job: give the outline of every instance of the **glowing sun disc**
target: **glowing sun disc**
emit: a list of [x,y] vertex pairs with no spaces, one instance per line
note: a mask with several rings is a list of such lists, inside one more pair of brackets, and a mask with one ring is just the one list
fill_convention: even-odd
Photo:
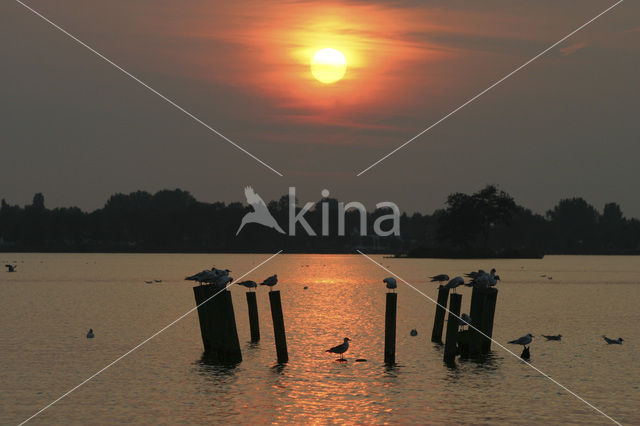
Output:
[[346,71],[347,65],[345,57],[340,51],[330,48],[324,48],[315,53],[311,62],[311,71],[314,77],[319,81],[325,84],[330,84],[340,80],[344,77]]

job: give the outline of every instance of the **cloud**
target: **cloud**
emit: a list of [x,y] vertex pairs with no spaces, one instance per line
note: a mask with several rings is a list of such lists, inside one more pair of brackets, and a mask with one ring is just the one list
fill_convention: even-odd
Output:
[[586,42],[579,42],[570,45],[563,48],[560,48],[559,51],[561,52],[562,56],[568,56],[588,46],[590,44]]

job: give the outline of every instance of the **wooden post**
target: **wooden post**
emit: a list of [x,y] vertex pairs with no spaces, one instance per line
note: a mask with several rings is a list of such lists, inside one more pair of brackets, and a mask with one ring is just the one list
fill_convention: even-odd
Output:
[[246,296],[248,308],[249,320],[250,328],[251,342],[258,342],[260,339],[260,335],[259,322],[257,302],[256,296],[256,292],[249,291],[246,292]]
[[448,322],[447,321],[446,339],[444,351],[444,362],[454,362],[457,351],[457,338],[459,325],[457,316],[460,317],[460,312],[462,296],[461,294],[451,294],[450,296]]
[[488,288],[481,288],[473,287],[472,296],[470,306],[470,314],[472,321],[472,325],[475,329],[470,326],[469,351],[469,357],[476,357],[481,355],[484,342],[486,339],[478,330],[482,331],[484,334],[483,325],[483,319],[488,292]]
[[396,333],[397,293],[387,293],[386,298],[385,325],[385,336],[384,359],[385,364],[395,364]]
[[270,291],[269,295],[274,332],[278,364],[283,364],[288,362],[288,354],[285,329],[280,295],[280,291]]
[[442,335],[446,311],[447,302],[449,293],[449,288],[440,285],[438,291],[437,304],[435,312],[433,328],[432,333],[432,342],[442,343]]
[[231,293],[227,290],[222,291],[211,284],[193,287],[198,313],[205,356],[224,363],[237,363],[242,361],[242,357],[236,325]]
[[492,341],[491,340],[492,335],[495,312],[498,290],[495,288],[489,288],[484,311],[482,325],[481,329],[490,339],[484,338],[482,346],[482,353],[485,354],[490,351]]

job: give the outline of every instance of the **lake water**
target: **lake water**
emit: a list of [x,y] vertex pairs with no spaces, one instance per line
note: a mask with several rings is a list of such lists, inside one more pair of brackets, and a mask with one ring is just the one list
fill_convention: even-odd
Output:
[[[385,288],[380,280],[389,275],[361,255],[289,255],[283,253],[246,278],[258,281],[276,272],[280,280],[290,362],[277,368],[267,289],[259,288],[258,295],[262,341],[250,345],[244,288],[231,287],[244,361],[233,369],[202,362],[202,346],[197,316],[194,312],[32,420],[32,424],[119,423],[168,424],[243,423],[535,423],[606,424],[610,421],[496,345],[487,361],[457,360],[457,368],[449,368],[442,362],[442,347],[430,342],[434,303],[399,282],[398,309],[397,367],[384,367],[383,354]],[[15,261],[19,265],[16,273],[0,272],[0,424],[19,423],[196,305],[191,285],[183,277],[214,265],[231,269],[237,278],[269,255],[56,254],[0,254],[2,264]],[[640,257],[613,257],[550,256],[540,260],[464,260],[396,259],[372,257],[435,299],[437,286],[426,282],[426,276],[443,273],[455,276],[471,270],[496,268],[504,281],[500,282],[493,337],[502,343],[530,332],[536,336],[531,346],[531,363],[615,419],[626,424],[640,424],[640,364],[638,360],[640,336]],[[346,335],[352,339],[345,364],[323,350],[340,343]],[[607,345],[600,336],[624,337],[624,345]],[[562,342],[546,342],[539,334],[563,334]],[[469,312],[470,288],[463,292],[463,312]],[[95,339],[84,338],[89,327],[95,329]],[[418,336],[409,336],[412,328],[418,329]],[[355,363],[355,358],[366,358],[369,362]],[[163,283],[144,284],[156,278]],[[518,355],[521,348],[509,345]]]

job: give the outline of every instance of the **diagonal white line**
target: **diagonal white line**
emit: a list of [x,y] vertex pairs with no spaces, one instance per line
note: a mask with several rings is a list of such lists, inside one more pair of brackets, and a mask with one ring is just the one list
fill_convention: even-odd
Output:
[[[213,295],[205,300],[176,319],[122,355],[92,375],[60,396],[56,399],[20,423],[19,426],[22,426],[64,398],[124,358],[141,347],[148,342],[190,314],[225,290],[226,289],[222,289]],[[235,280],[226,287],[228,288],[263,265],[284,251],[280,250]]]
[[[563,385],[541,370],[525,360],[497,341],[487,335],[472,325],[467,323],[470,328],[472,328],[486,338],[490,340],[501,348],[512,355],[517,359],[533,369],[570,394],[612,422],[618,425],[622,425],[620,423],[586,400]],[[404,283],[438,306],[444,309],[447,313],[451,314],[458,319],[461,320],[463,319],[457,315],[417,288],[387,268],[359,250],[355,250],[359,253],[382,269],[391,274]]]
[[485,89],[480,92],[470,99],[447,114],[440,119],[381,158],[360,172],[355,176],[360,176],[412,142],[468,105],[524,68],[578,32],[604,15],[623,2],[625,0],[620,0],[602,12],[556,42],[526,62]]
[[247,155],[252,158],[278,175],[282,177],[284,175],[253,154],[224,135],[178,104],[149,85],[90,46],[82,41],[72,34],[20,0],[14,0],[18,3],[78,43],[123,73],[165,101],[197,122]]

